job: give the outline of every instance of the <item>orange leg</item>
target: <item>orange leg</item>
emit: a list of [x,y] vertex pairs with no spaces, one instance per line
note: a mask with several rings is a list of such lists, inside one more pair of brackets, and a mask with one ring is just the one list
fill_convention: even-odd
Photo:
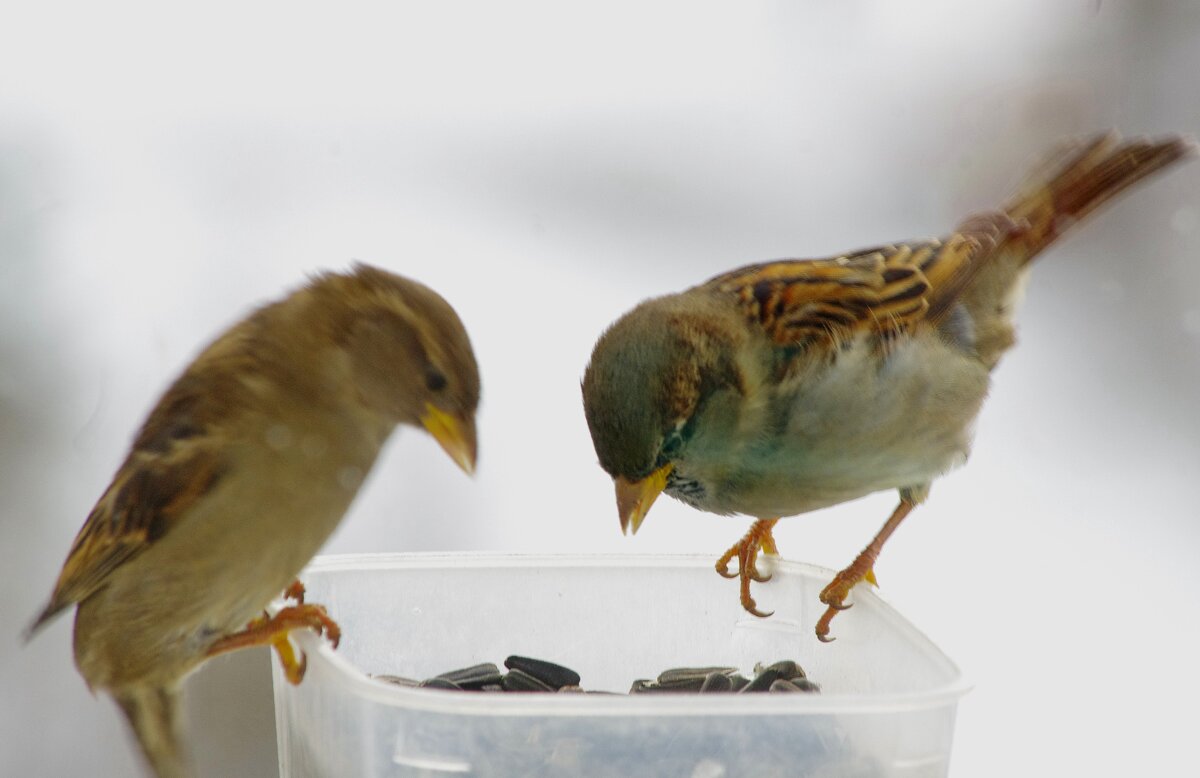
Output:
[[208,648],[207,655],[211,657],[236,650],[261,645],[270,645],[276,649],[289,682],[298,684],[306,671],[306,658],[301,654],[297,659],[297,653],[288,638],[288,633],[295,629],[311,628],[319,634],[327,636],[336,649],[340,639],[340,629],[322,606],[313,604],[300,604],[285,607],[273,616],[264,616],[251,622],[244,630],[224,636]]
[[[767,582],[771,576],[759,574],[756,563],[760,550],[768,554],[777,555],[778,551],[771,531],[779,519],[764,519],[755,522],[747,533],[735,544],[727,550],[715,564],[716,571],[725,578],[740,578],[740,601],[745,610],[755,616],[764,617],[770,616],[771,612],[760,612],[750,594],[750,581]],[[728,564],[736,556],[740,565],[736,573],[729,573]]]
[[875,583],[873,571],[873,567],[884,544],[901,522],[915,507],[916,502],[902,496],[901,501],[883,527],[863,551],[824,588],[820,595],[820,601],[828,606],[816,626],[817,637],[823,642],[829,642],[835,639],[828,635],[832,619],[840,611],[851,607],[844,601],[856,584],[863,580]]

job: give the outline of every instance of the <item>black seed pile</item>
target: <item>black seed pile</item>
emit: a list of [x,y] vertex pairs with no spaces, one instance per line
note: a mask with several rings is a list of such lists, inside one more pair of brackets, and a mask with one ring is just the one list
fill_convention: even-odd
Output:
[[756,665],[753,678],[747,678],[731,667],[717,667],[675,668],[663,671],[655,680],[640,679],[634,682],[630,690],[631,694],[663,692],[708,693],[797,692],[819,692],[821,687],[808,679],[802,668],[793,660],[783,660],[767,666]]
[[[591,731],[571,717],[519,716],[479,717],[464,729],[456,716],[429,716],[421,726],[405,733],[405,750],[420,754],[456,753],[470,764],[470,774],[479,778],[578,778],[676,777],[685,778],[880,778],[888,773],[877,761],[859,751],[835,714],[807,714],[782,724],[777,714],[712,715],[704,727],[681,726],[676,722],[647,716],[616,730]],[[509,692],[613,694],[582,688],[580,674],[554,662],[512,655],[501,666],[485,663],[445,672],[423,680],[376,674],[375,679],[405,686],[480,692]],[[680,694],[817,693],[820,689],[794,660],[756,665],[749,679],[730,666],[672,667],[652,678],[633,681],[629,694]],[[782,725],[788,737],[778,737]]]
[[[580,686],[581,678],[577,672],[556,663],[534,658],[512,655],[504,661],[505,670],[490,662],[444,672],[421,681],[392,675],[375,675],[375,679],[403,686],[463,691],[504,692],[591,693]],[[769,665],[755,665],[753,678],[745,678],[736,668],[723,666],[671,668],[663,671],[654,679],[636,679],[629,690],[629,694],[668,693],[752,693],[759,692],[782,693],[798,692],[815,693],[820,691],[819,685],[809,680],[799,664],[791,660],[782,660]]]

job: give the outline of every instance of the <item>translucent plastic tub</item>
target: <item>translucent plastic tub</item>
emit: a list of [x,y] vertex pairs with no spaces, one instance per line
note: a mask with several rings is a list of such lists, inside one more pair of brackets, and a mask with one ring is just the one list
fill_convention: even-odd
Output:
[[[755,587],[760,606],[776,610],[768,620],[750,617],[738,605],[735,584],[716,576],[709,557],[446,555],[389,554],[318,557],[302,576],[312,602],[324,603],[344,631],[338,651],[307,633],[296,637],[309,658],[304,683],[291,687],[275,667],[275,699],[282,778],[317,776],[678,776],[700,778],[795,776],[946,776],[958,700],[967,688],[956,666],[918,631],[864,586],[854,590],[854,607],[834,620],[835,643],[820,644],[812,629],[823,610],[817,595],[833,573],[797,563],[778,562],[772,582]],[[393,674],[419,679],[482,662],[500,663],[512,653],[555,661],[579,671],[584,689],[626,692],[634,679],[652,678],[669,667],[729,665],[751,673],[754,663],[794,658],[822,688],[821,694],[605,695],[458,692],[400,687],[372,679],[369,674]]]

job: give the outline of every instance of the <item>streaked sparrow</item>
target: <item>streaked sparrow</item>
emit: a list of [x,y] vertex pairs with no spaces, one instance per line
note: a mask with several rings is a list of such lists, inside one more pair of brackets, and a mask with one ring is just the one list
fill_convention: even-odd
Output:
[[[831,620],[859,580],[874,581],[873,566],[884,543],[908,513],[927,496],[932,480],[966,460],[973,422],[988,391],[990,372],[1014,341],[1013,313],[1031,260],[1100,205],[1136,183],[1192,153],[1193,143],[1180,137],[1123,141],[1110,133],[1068,145],[999,211],[972,216],[943,239],[904,242],[823,259],[774,261],[733,270],[683,292],[645,301],[616,321],[597,341],[582,384],[585,412],[599,462],[615,482],[621,528],[636,531],[660,491],[712,514],[746,514],[759,520],[717,563],[719,573],[740,579],[741,602],[748,612],[762,616],[750,594],[750,581],[764,579],[755,567],[758,552],[777,553],[771,529],[778,519],[838,504],[881,490],[898,489],[901,502],[873,541],[820,594],[827,608],[815,627],[818,637],[828,641]],[[726,566],[736,556],[740,569],[732,576]]]
[[[129,454],[78,533],[49,602],[30,632],[70,605],[77,605],[74,636],[75,662],[91,689],[108,691],[123,709],[153,770],[162,777],[190,774],[176,719],[179,682],[208,657],[247,646],[274,645],[294,683],[305,667],[287,638],[289,630],[310,627],[337,641],[337,626],[321,606],[303,603],[303,588],[291,582],[338,525],[388,437],[398,424],[425,427],[464,470],[472,471],[476,455],[475,412],[481,391],[478,371],[466,331],[452,307],[440,295],[412,280],[360,263],[349,274],[325,273],[280,301],[258,309],[207,347],[163,395],[137,434]],[[284,588],[295,602],[268,617],[263,610]]]

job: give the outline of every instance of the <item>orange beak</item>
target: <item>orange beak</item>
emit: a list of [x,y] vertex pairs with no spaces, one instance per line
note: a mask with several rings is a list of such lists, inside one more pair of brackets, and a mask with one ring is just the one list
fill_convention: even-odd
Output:
[[632,533],[636,534],[649,510],[660,493],[664,490],[669,475],[673,469],[673,463],[668,463],[641,480],[632,482],[620,476],[614,479],[619,517],[622,532],[624,535],[632,524]]

